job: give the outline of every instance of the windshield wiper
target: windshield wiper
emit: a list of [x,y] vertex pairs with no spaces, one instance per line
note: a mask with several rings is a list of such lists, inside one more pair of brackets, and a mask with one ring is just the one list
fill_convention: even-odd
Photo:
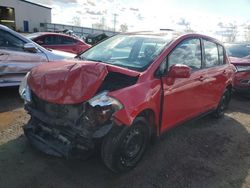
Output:
[[87,58],[84,60],[91,61],[98,62],[107,63],[101,60],[91,59],[87,59]]
[[80,60],[89,61],[100,62],[105,63],[107,63],[101,60],[91,59],[79,56]]

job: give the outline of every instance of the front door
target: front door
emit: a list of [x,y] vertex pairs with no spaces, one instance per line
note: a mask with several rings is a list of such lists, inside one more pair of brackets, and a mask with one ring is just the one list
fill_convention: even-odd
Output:
[[167,76],[162,78],[163,82],[164,97],[163,108],[161,132],[166,130],[186,120],[191,118],[200,113],[204,111],[203,96],[205,94],[203,91],[204,83],[203,81],[204,71],[202,68],[201,40],[198,38],[193,38],[187,39],[180,42],[167,57],[168,69],[173,65],[178,64],[183,64],[188,66],[192,68],[192,72],[190,78],[178,78],[174,79]]

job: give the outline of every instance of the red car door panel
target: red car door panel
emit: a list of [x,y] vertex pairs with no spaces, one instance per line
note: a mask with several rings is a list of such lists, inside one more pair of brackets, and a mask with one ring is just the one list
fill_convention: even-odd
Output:
[[168,65],[169,67],[175,64],[183,64],[188,66],[192,68],[192,72],[190,78],[176,78],[174,79],[169,77],[163,78],[163,88],[164,94],[162,122],[161,131],[164,131],[186,120],[191,118],[196,115],[205,111],[206,107],[204,103],[203,99],[206,94],[203,89],[206,82],[204,75],[205,70],[201,69],[202,68],[201,59],[201,46],[200,39],[188,39],[181,42],[168,56]]

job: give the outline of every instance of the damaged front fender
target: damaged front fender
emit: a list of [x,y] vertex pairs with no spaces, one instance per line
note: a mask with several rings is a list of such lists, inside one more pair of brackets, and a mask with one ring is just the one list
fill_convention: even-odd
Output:
[[[113,116],[113,117],[117,123],[122,124],[129,126],[131,125],[133,121],[138,115],[139,114],[145,110],[148,109],[152,110],[155,114],[160,114],[161,85],[159,79],[155,79],[147,82],[139,83],[129,87],[115,91],[109,93],[109,95],[117,99],[123,104],[124,108],[116,112]],[[155,116],[155,124],[158,125],[159,119],[159,115]]]

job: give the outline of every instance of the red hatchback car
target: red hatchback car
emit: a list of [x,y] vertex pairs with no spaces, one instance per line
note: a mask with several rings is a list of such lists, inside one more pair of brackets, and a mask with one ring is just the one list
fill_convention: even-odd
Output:
[[230,57],[230,62],[236,67],[237,71],[235,75],[234,84],[234,89],[238,92],[246,94],[250,94],[250,44],[226,44],[226,48],[228,53]]
[[70,36],[65,34],[56,33],[48,32],[38,32],[25,36],[28,38],[32,40],[38,44],[46,48],[57,50],[78,54],[85,51],[86,50],[92,46],[86,43],[82,40],[75,37]]
[[151,138],[160,135],[166,131],[188,120],[211,113],[218,117],[222,116],[230,100],[233,77],[235,69],[228,61],[223,45],[213,38],[197,34],[187,34],[181,35],[173,32],[161,33],[154,33],[146,32],[142,33],[119,34],[100,43],[77,57],[83,61],[51,63],[34,68],[26,77],[20,89],[22,98],[26,101],[25,107],[31,116],[30,120],[24,127],[24,132],[32,144],[47,154],[68,157],[84,157],[91,153],[97,145],[101,143],[101,152],[102,158],[107,167],[116,172],[126,171],[136,166],[143,155]]

